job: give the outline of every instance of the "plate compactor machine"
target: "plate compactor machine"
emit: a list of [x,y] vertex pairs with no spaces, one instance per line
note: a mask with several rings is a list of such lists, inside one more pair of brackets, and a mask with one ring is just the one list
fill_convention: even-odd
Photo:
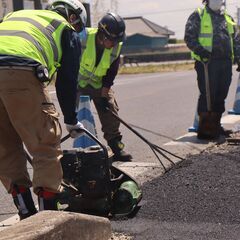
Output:
[[[83,132],[95,141],[97,145],[86,149],[81,149],[75,148],[71,150],[67,150],[63,151],[63,156],[61,160],[64,176],[64,185],[74,193],[67,198],[68,208],[65,210],[103,216],[128,216],[130,217],[135,216],[139,209],[139,204],[142,198],[142,192],[136,180],[120,169],[112,165],[112,152],[105,146],[93,135],[87,130],[83,128]],[[157,145],[152,143],[143,136],[108,108],[106,109],[126,127],[147,144],[159,161],[165,173],[177,164],[170,157],[183,161],[183,158]],[[169,162],[170,166],[166,167],[162,161],[159,155]],[[62,141],[66,140],[71,135],[68,135],[61,140]]]
[[[102,144],[98,139],[87,130],[83,128],[83,132],[95,141],[96,145],[85,149],[79,148],[75,148],[68,150],[63,150],[63,156],[61,160],[63,171],[63,185],[68,192],[67,197],[63,198],[59,203],[68,205],[65,210],[75,212],[107,217],[122,216],[130,216],[140,208],[138,205],[142,198],[142,192],[136,180],[120,169],[112,165],[112,153],[110,149]],[[70,136],[68,135],[60,141],[64,141]]]

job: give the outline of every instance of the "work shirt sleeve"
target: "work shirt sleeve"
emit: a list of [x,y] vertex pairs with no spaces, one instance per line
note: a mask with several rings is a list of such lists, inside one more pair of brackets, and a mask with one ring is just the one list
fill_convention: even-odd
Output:
[[233,39],[233,45],[235,60],[238,63],[240,63],[240,33],[238,28],[236,26],[235,31],[235,33]]
[[201,22],[200,17],[197,11],[195,11],[195,12],[191,14],[187,21],[185,28],[185,34],[184,39],[186,43],[188,48],[196,54],[201,54],[201,52],[206,51],[200,44],[198,39],[200,31],[200,26]]
[[80,41],[77,33],[70,29],[66,29],[63,33],[62,38],[62,55],[61,66],[57,72],[56,85],[55,83],[56,88],[57,96],[64,118],[64,124],[77,124],[76,109],[77,82],[78,75],[80,63],[81,47]]
[[103,79],[102,78],[103,87],[109,88],[114,84],[114,80],[118,72],[120,61],[120,56],[115,60],[114,60]]

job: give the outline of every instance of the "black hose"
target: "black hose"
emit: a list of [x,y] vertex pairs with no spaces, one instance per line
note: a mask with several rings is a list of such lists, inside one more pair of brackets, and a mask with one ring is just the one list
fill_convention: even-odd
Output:
[[157,145],[152,143],[144,137],[138,132],[134,129],[122,119],[110,109],[108,108],[107,107],[108,112],[109,110],[113,116],[129,129],[136,135],[146,143],[151,149],[154,153],[157,158],[163,167],[166,172],[166,169],[159,157],[155,151],[156,151],[169,161],[172,165],[175,165],[175,163],[167,156],[161,151],[163,151],[179,159],[184,160],[184,159],[180,157],[161,147]]

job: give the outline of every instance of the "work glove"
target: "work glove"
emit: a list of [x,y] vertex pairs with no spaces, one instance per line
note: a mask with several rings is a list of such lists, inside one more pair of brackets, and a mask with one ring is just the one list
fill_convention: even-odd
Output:
[[199,53],[199,57],[200,56],[202,62],[208,62],[211,56],[211,52],[210,52],[205,49],[203,50]]
[[240,72],[240,62],[238,62],[237,65],[238,65],[236,71],[239,72]]
[[108,110],[108,108],[110,108],[109,100],[105,97],[101,97],[99,102],[99,106],[103,112],[107,112]]
[[75,125],[65,124],[66,126],[66,128],[72,138],[77,138],[81,136],[84,132],[83,130],[84,128],[83,124],[78,121]]
[[109,94],[110,88],[104,87],[102,87],[101,92],[101,97],[103,97],[108,98],[109,96]]

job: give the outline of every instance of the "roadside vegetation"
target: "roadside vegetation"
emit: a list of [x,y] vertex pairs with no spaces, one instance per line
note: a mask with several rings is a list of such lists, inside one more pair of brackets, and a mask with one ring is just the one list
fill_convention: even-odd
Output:
[[158,64],[140,65],[135,64],[129,65],[125,65],[121,66],[119,70],[119,74],[128,74],[147,73],[166,72],[173,72],[180,71],[193,70],[194,68],[194,63],[192,62],[182,62],[184,63],[180,63]]

